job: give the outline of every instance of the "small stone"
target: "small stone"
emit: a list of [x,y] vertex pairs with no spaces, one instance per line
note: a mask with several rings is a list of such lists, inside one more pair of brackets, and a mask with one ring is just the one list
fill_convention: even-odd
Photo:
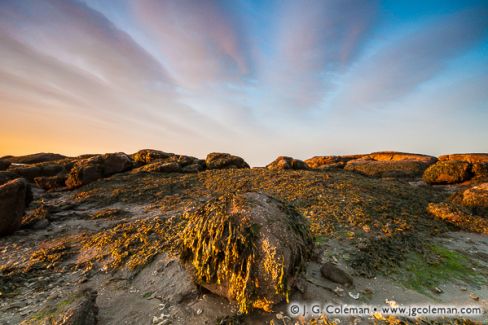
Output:
[[479,301],[480,297],[473,293],[469,293],[471,294],[469,295],[471,299],[476,300],[474,301]]
[[198,309],[196,312],[197,315],[201,315],[203,312],[203,310],[202,309]]
[[443,290],[438,287],[434,287],[432,290],[434,293],[439,294],[443,293]]
[[348,292],[348,295],[352,298],[356,300],[358,300],[360,296],[360,294],[358,293]]
[[283,313],[281,312],[277,314],[276,313],[276,317],[278,320],[282,320],[284,317]]

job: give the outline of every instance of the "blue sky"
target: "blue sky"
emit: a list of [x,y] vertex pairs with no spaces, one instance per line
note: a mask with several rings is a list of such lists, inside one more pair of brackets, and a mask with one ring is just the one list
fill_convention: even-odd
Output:
[[0,154],[21,154],[37,151],[51,151],[69,154],[122,151],[131,152],[147,147],[204,157],[210,151],[222,151],[241,155],[253,165],[263,165],[278,155],[289,155],[304,159],[314,155],[360,153],[381,150],[398,150],[435,154],[462,152],[488,152],[488,1],[386,1],[308,0],[298,1],[122,0],[112,1],[30,0],[4,1],[0,2]]

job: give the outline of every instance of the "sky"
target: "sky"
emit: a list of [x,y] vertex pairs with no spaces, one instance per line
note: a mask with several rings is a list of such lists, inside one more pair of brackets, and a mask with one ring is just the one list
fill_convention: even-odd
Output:
[[444,0],[370,0],[192,0],[0,0],[0,155],[54,152],[72,155],[123,151],[129,153],[149,148],[204,158],[208,152],[227,152],[241,156],[253,166],[262,166],[282,154],[304,159],[317,155],[364,153],[382,150],[395,150],[436,155],[459,152],[488,152],[488,1]]

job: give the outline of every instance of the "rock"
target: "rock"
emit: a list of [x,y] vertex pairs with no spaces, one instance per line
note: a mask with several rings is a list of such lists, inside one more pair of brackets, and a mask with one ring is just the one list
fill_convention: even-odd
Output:
[[266,166],[267,169],[274,170],[285,170],[289,169],[296,170],[304,170],[308,169],[308,165],[304,162],[300,160],[285,156],[279,156],[272,162]]
[[455,160],[450,160],[446,161],[440,161],[428,167],[425,171],[423,175],[423,179],[426,183],[431,184],[450,184],[459,183],[467,180],[471,177],[470,168],[470,164],[467,162]]
[[[195,164],[188,165],[182,168],[182,172],[187,173],[195,173],[204,170],[205,167],[200,163],[193,163]],[[205,164],[203,160],[203,165]]]
[[462,199],[462,205],[468,207],[473,208],[477,214],[484,215],[488,215],[488,183],[483,183],[478,185],[470,187],[463,192]]
[[66,172],[65,166],[70,164],[66,162],[62,163],[54,162],[47,162],[45,163],[41,163],[29,165],[11,166],[8,171],[15,173],[22,177],[26,178],[30,182],[34,182],[35,177],[47,177],[54,176],[62,172]]
[[437,161],[436,157],[426,155],[409,153],[390,151],[384,151],[382,152],[374,152],[364,156],[362,159],[370,159],[378,161],[416,161],[421,162],[425,164],[430,165]]
[[36,185],[45,190],[51,190],[64,187],[67,176],[64,172],[55,176],[43,177],[38,177],[34,178],[34,183],[35,181]]
[[125,153],[108,153],[110,154],[99,155],[86,159],[81,160],[76,163],[71,170],[65,182],[66,186],[71,189],[93,182],[101,178],[110,176],[114,174],[126,171],[132,168],[132,161]]
[[439,160],[442,161],[462,161],[470,163],[488,163],[488,153],[467,153],[463,154],[455,154],[445,155],[439,156]]
[[473,163],[471,167],[471,171],[473,175],[473,179],[482,180],[488,180],[488,163]]
[[240,168],[251,168],[241,157],[236,156],[226,153],[213,153],[209,153],[206,158],[205,162],[207,169],[219,169]]
[[111,153],[102,155],[103,164],[103,176],[105,177],[110,176],[116,173],[124,172],[132,168],[132,160],[124,153]]
[[8,161],[2,160],[0,160],[0,171],[4,171],[4,170],[8,169],[8,167],[12,164]]
[[307,164],[309,168],[315,169],[336,168],[343,168],[348,161],[361,158],[365,155],[344,155],[342,156],[316,156],[303,161]]
[[245,194],[228,195],[210,201],[201,207],[184,215],[188,222],[181,235],[181,258],[184,265],[193,275],[197,283],[214,293],[236,301],[241,312],[246,313],[253,307],[269,311],[271,306],[284,300],[295,280],[297,274],[308,257],[313,244],[306,220],[292,208],[271,197],[260,193],[250,192]]
[[166,162],[162,161],[164,162],[157,162],[145,165],[146,166],[139,167],[137,171],[151,172],[164,172],[168,173],[173,172],[181,172],[182,170],[180,166],[177,162]]
[[477,232],[483,234],[488,235],[488,219],[484,217],[480,216],[472,215],[458,206],[451,204],[443,202],[444,203],[429,203],[426,211],[438,218],[446,221],[453,224],[462,229],[473,232]]
[[357,159],[349,161],[344,168],[345,170],[352,171],[368,176],[377,177],[421,177],[428,165],[423,162],[415,160],[400,160],[382,161]]
[[148,149],[143,149],[131,155],[131,157],[135,163],[144,164],[155,162],[172,157],[175,154],[156,150]]
[[166,162],[174,162],[178,163],[181,167],[183,167],[194,164],[198,164],[202,166],[204,169],[205,165],[205,161],[194,157],[182,155],[175,155],[171,157],[164,160]]
[[67,158],[66,156],[58,154],[50,153],[35,153],[37,154],[33,154],[22,156],[7,156],[0,158],[0,160],[7,161],[11,163],[24,164],[34,164],[43,162],[54,161],[63,159]]
[[320,270],[323,277],[333,282],[343,285],[348,286],[352,286],[353,284],[353,278],[348,274],[333,264],[328,262],[328,263],[323,264]]
[[28,189],[28,185],[26,180],[21,178],[17,178],[6,183],[0,186],[0,236],[8,235],[20,228],[21,223],[21,219],[25,212]]
[[28,319],[21,322],[21,325],[28,325],[39,324],[46,325],[50,324],[63,325],[96,325],[97,321],[98,309],[96,305],[96,300],[97,292],[91,289],[80,289],[79,291],[72,294],[57,302],[50,300],[47,301],[40,311],[35,314]]

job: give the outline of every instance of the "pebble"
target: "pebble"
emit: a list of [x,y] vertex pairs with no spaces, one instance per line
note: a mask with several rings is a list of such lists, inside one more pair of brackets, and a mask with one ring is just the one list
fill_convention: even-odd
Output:
[[432,290],[433,292],[439,294],[443,293],[443,290],[438,287],[434,287]]

